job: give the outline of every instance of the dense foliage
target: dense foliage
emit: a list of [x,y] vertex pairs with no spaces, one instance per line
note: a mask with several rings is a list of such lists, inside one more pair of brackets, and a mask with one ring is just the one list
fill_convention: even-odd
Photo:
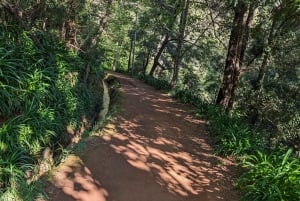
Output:
[[[41,160],[53,160],[43,156],[44,149],[50,149],[55,154],[60,149],[70,143],[72,137],[81,135],[85,128],[91,127],[97,117],[97,113],[101,108],[103,71],[100,65],[101,48],[97,45],[100,33],[99,26],[103,32],[105,26],[103,22],[99,24],[98,19],[106,16],[103,7],[106,3],[100,4],[96,2],[74,1],[61,2],[57,1],[0,1],[0,99],[1,103],[0,114],[0,200],[32,200],[43,195],[39,189],[39,183],[33,176],[41,171],[35,166],[41,163]],[[91,9],[100,15],[94,16],[90,14]],[[90,46],[89,50],[84,46]],[[83,30],[78,29],[84,26]]]
[[[97,91],[103,68],[120,71],[137,77],[161,90],[170,90],[174,97],[183,102],[196,105],[199,109],[197,115],[208,119],[210,130],[216,145],[216,151],[220,154],[237,156],[246,173],[242,175],[238,183],[239,187],[245,191],[244,200],[299,200],[299,161],[296,157],[300,150],[300,64],[299,60],[300,48],[300,0],[268,0],[264,1],[232,0],[221,1],[213,0],[166,0],[154,1],[132,0],[108,0],[104,1],[90,0],[32,0],[24,1],[2,0],[0,4],[0,97],[1,101],[0,116],[0,145],[1,153],[0,186],[1,194],[6,198],[15,192],[12,199],[19,196],[26,200],[28,194],[22,192],[19,185],[27,185],[24,173],[31,172],[32,165],[36,163],[45,147],[54,147],[64,143],[67,128],[75,130],[81,127],[83,123],[82,119],[93,119],[92,111],[99,109],[100,96]],[[34,187],[28,187],[31,192]]]

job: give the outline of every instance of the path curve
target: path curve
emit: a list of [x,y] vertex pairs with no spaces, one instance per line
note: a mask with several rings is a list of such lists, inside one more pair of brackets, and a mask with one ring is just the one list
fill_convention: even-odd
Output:
[[190,115],[193,107],[178,103],[166,95],[159,92],[139,81],[120,74],[114,73],[121,83],[121,91],[123,99],[122,104],[123,109],[114,122],[106,126],[101,137],[94,137],[86,140],[85,152],[79,156],[74,155],[70,157],[54,171],[52,181],[53,187],[49,187],[51,201],[71,201],[75,200],[84,201],[219,201],[224,200],[237,201],[239,196],[233,185],[233,181],[235,169],[234,164],[229,160],[221,158],[213,154],[209,141],[209,137],[205,127],[205,122]]

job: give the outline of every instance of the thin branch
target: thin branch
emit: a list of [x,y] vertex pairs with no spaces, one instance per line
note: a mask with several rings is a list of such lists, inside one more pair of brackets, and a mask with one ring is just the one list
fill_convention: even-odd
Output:
[[[181,58],[197,44],[199,40],[203,37],[207,30],[209,30],[210,27],[212,23],[211,21],[207,26],[198,36],[196,40],[192,43],[191,44],[188,48],[185,49],[180,56]],[[213,18],[216,19],[221,13],[222,12],[217,12],[219,13]]]
[[81,49],[81,48],[76,46],[72,44],[68,44],[68,46],[70,46],[76,49],[77,50],[78,50],[83,53],[85,53],[87,52]]

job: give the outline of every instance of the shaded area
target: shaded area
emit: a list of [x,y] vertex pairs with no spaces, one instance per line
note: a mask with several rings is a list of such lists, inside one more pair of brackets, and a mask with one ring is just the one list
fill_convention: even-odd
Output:
[[197,200],[213,201],[222,200],[238,200],[238,194],[233,188],[232,181],[234,170],[234,164],[230,161],[213,155],[211,147],[208,143],[208,138],[205,128],[205,122],[195,118],[188,112],[194,108],[176,102],[167,96],[156,91],[140,82],[122,75],[114,74],[120,79],[124,98],[124,109],[114,122],[106,127],[103,132],[104,136],[91,138],[86,141],[87,146],[86,153],[79,164],[81,168],[75,168],[74,164],[67,164],[57,172],[53,183],[62,190],[55,192],[52,200],[74,200],[135,201],[149,201],[160,200],[164,201]]

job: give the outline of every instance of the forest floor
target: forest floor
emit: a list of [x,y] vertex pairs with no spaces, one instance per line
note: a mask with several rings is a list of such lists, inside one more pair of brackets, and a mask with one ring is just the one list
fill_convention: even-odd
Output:
[[121,83],[122,109],[114,120],[106,126],[98,136],[91,137],[84,141],[80,154],[70,156],[58,167],[54,169],[51,179],[51,184],[47,188],[51,201],[71,201],[75,200],[84,201],[217,201],[222,200],[235,201],[239,200],[239,193],[234,187],[233,183],[236,178],[236,167],[231,160],[217,156],[213,152],[210,137],[206,129],[206,122],[193,116],[192,111],[196,109],[191,106],[178,103],[167,95],[159,92],[139,81],[120,74],[114,73]]

